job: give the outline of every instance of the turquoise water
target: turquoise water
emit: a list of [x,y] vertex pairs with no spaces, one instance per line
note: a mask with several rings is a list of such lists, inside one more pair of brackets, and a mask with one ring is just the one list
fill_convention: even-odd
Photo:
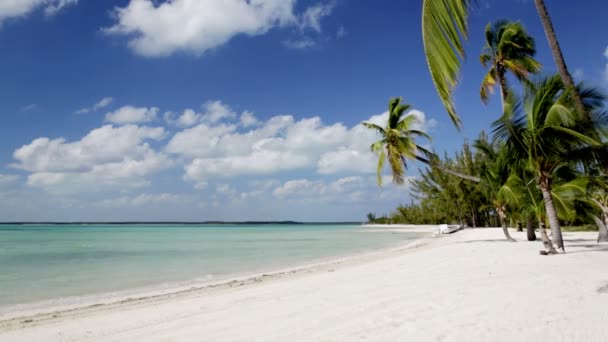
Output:
[[370,232],[361,226],[347,225],[210,225],[191,226],[187,225],[16,225],[12,226],[0,226],[0,307],[76,296],[93,295],[164,284],[175,284],[192,281],[212,281],[238,275],[267,271],[400,244],[406,240],[420,237],[415,233]]

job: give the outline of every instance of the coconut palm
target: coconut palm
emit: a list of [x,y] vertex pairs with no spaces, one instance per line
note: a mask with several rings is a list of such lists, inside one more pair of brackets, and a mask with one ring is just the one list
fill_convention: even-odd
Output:
[[498,215],[503,232],[507,241],[516,241],[510,236],[507,225],[507,215],[508,207],[516,207],[519,202],[519,198],[521,191],[519,187],[520,182],[517,178],[516,174],[511,172],[511,160],[509,160],[509,152],[504,144],[491,143],[486,140],[480,139],[475,142],[475,148],[486,156],[487,161],[483,166],[481,170],[482,185],[484,186],[487,197],[492,204],[494,209]]
[[[466,0],[423,0],[422,11],[422,31],[424,50],[431,77],[441,100],[454,124],[460,128],[461,122],[452,99],[452,92],[458,81],[461,64],[461,60],[464,56],[464,41],[468,36],[468,18],[471,5],[476,1]],[[583,102],[573,85],[572,77],[568,71],[549,16],[543,0],[535,0],[535,4],[546,34],[563,83],[573,90],[574,101],[579,112],[584,112]]]
[[[557,69],[563,83],[569,88],[575,88],[575,84],[566,64],[550,17],[547,9],[543,0],[534,0],[537,11],[542,24],[557,67]],[[574,103],[577,110],[582,113],[585,113],[585,111],[581,95],[574,89],[573,94],[575,99]]]
[[385,162],[388,162],[392,172],[394,184],[402,184],[405,182],[405,171],[407,168],[407,160],[416,159],[419,153],[427,155],[431,155],[432,153],[416,143],[414,138],[419,137],[431,139],[426,133],[412,128],[417,119],[411,115],[405,115],[411,107],[409,104],[401,104],[402,98],[392,98],[389,102],[389,113],[386,125],[382,127],[374,123],[366,122],[361,123],[366,127],[375,130],[382,136],[382,139],[371,145],[371,150],[378,156],[377,177],[378,184],[382,185],[382,172]]
[[485,104],[489,101],[489,93],[493,91],[494,87],[498,85],[500,87],[501,101],[504,105],[504,100],[508,93],[508,88],[506,76],[508,71],[523,83],[528,83],[528,75],[539,72],[541,67],[540,63],[533,58],[536,52],[534,39],[526,32],[522,24],[518,22],[512,22],[501,20],[493,24],[489,23],[486,27],[485,33],[486,43],[483,53],[480,56],[480,62],[488,71],[482,82],[480,93],[480,97]]
[[567,88],[557,75],[543,80],[528,89],[525,95],[523,103],[523,110],[520,102],[511,93],[507,99],[504,115],[494,123],[496,139],[506,143],[509,149],[509,153],[514,159],[525,162],[527,168],[534,172],[534,176],[542,193],[546,213],[552,232],[553,239],[558,249],[565,250],[555,204],[552,195],[552,175],[555,170],[566,163],[587,162],[587,160],[580,160],[579,150],[586,149],[601,145],[600,141],[590,138],[598,135],[598,131],[606,127],[606,121],[605,116],[597,116],[595,121],[586,120],[581,112],[577,111],[572,100],[572,88]]
[[386,162],[390,165],[394,183],[402,185],[405,181],[405,174],[408,160],[417,160],[450,174],[473,181],[479,182],[479,178],[454,171],[444,168],[436,162],[436,158],[434,153],[417,144],[414,139],[420,137],[430,140],[430,138],[426,133],[412,128],[418,119],[412,115],[406,115],[411,106],[407,104],[402,104],[402,98],[392,98],[389,102],[388,120],[384,128],[375,123],[365,122],[362,123],[364,126],[377,132],[381,135],[381,139],[371,145],[371,151],[378,156],[377,175],[377,183],[382,186],[382,171]]

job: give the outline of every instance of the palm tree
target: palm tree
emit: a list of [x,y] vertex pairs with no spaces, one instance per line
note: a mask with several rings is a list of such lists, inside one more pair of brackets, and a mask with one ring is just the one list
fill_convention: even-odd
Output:
[[506,218],[507,211],[509,206],[515,207],[519,202],[520,190],[517,185],[521,184],[515,174],[511,172],[511,162],[509,159],[509,152],[504,144],[491,143],[486,140],[479,139],[475,143],[475,148],[486,156],[488,161],[482,168],[481,173],[483,179],[482,183],[485,187],[486,191],[486,195],[492,204],[494,209],[498,215],[502,229],[506,239],[515,243],[515,241],[510,235],[508,230]]
[[590,137],[598,135],[599,130],[606,127],[606,121],[604,117],[597,117],[593,124],[584,118],[582,113],[576,110],[571,96],[572,88],[567,88],[557,75],[543,80],[533,86],[528,88],[524,98],[523,113],[522,106],[512,93],[506,100],[504,115],[494,123],[496,139],[506,143],[509,149],[509,153],[514,159],[525,162],[528,169],[532,170],[542,194],[548,221],[551,228],[554,241],[558,248],[564,250],[564,246],[555,204],[552,195],[552,175],[555,170],[566,163],[574,163],[580,156],[576,153],[580,150],[602,145]]
[[558,72],[562,80],[566,87],[574,89],[573,93],[576,109],[581,113],[585,113],[583,102],[580,94],[576,91],[574,82],[565,62],[552,22],[547,9],[543,0],[534,0],[536,8],[542,24],[550,47],[557,67]]
[[[464,57],[464,46],[463,42],[468,36],[468,19],[471,3],[476,1],[466,0],[423,0],[422,11],[422,31],[424,50],[431,77],[441,100],[454,124],[460,129],[461,122],[454,105],[452,97],[453,90],[457,83],[461,65],[461,61]],[[584,113],[583,101],[573,84],[572,78],[568,71],[549,16],[543,0],[535,0],[535,4],[546,34],[563,83],[572,89],[576,108],[579,112]]]
[[375,214],[370,212],[366,216],[368,221],[366,222],[370,223],[374,223],[376,220],[376,216]]
[[502,20],[486,26],[485,34],[486,42],[483,53],[480,56],[480,61],[483,66],[489,69],[482,82],[480,93],[480,97],[485,104],[489,101],[489,97],[488,93],[493,91],[493,89],[496,85],[500,85],[501,97],[501,101],[504,105],[504,100],[508,94],[508,88],[506,74],[508,71],[523,83],[527,83],[529,74],[539,72],[542,65],[532,57],[536,52],[534,39],[528,35],[521,23],[517,22],[511,22]]
[[417,120],[415,116],[405,114],[411,107],[410,105],[401,103],[402,98],[392,98],[389,102],[389,113],[386,125],[383,127],[373,123],[365,122],[361,123],[366,127],[374,130],[381,135],[381,139],[371,145],[371,151],[378,155],[377,178],[378,184],[382,186],[382,172],[385,162],[388,162],[392,172],[394,184],[403,184],[405,181],[405,174],[408,160],[417,160],[450,174],[473,181],[479,182],[479,178],[454,171],[444,168],[437,162],[434,153],[415,143],[415,137],[430,138],[426,133],[419,130],[412,129],[412,127]]

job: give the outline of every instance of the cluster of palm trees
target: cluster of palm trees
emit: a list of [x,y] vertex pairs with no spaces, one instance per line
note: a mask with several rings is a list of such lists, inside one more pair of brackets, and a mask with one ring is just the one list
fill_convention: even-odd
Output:
[[[608,114],[604,110],[605,96],[596,89],[574,84],[565,64],[546,8],[542,0],[534,0],[560,72],[557,76],[537,77],[542,65],[534,59],[536,49],[534,40],[519,22],[499,21],[488,25],[485,32],[486,42],[480,61],[488,71],[482,81],[480,95],[482,102],[487,103],[492,92],[498,87],[501,96],[502,114],[493,124],[493,134],[491,138],[483,136],[474,143],[475,148],[486,157],[483,167],[474,175],[447,167],[430,151],[415,143],[417,137],[430,138],[425,133],[411,129],[414,117],[406,115],[409,106],[401,103],[401,98],[390,100],[388,121],[385,127],[369,123],[364,124],[380,133],[382,139],[372,145],[372,151],[378,155],[378,182],[386,160],[389,164],[395,183],[403,183],[408,159],[424,162],[432,169],[473,182],[479,182],[489,195],[488,200],[499,218],[506,238],[513,241],[507,228],[508,215],[527,222],[529,240],[535,239],[532,223],[538,221],[542,240],[545,247],[543,254],[555,254],[558,250],[565,251],[559,220],[584,213],[601,228],[599,240],[608,240],[608,201],[607,190],[608,151],[606,140],[608,129]],[[460,128],[460,121],[452,101],[452,90],[456,84],[467,31],[467,16],[471,3],[467,0],[423,0],[423,35],[426,55],[432,78],[442,101],[456,126]],[[520,82],[524,94],[518,95],[508,82],[508,73]],[[551,229],[551,237],[547,235],[543,227],[546,222]]]

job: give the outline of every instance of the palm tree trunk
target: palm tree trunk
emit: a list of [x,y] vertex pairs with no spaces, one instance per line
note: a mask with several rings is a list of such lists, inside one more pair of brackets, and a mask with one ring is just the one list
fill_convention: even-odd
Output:
[[440,163],[434,162],[419,156],[414,157],[419,161],[439,170],[448,174],[467,180],[478,183],[482,180],[479,177],[473,176],[455,171],[446,168],[441,165]]
[[542,192],[547,216],[551,230],[553,240],[558,249],[562,249],[563,252],[565,252],[562,235],[561,228],[559,221],[557,217],[557,213],[554,205],[551,193],[551,189],[548,178],[545,177],[543,180],[542,178],[539,184]]
[[566,87],[573,90],[573,93],[577,110],[583,115],[587,115],[583,102],[575,86],[571,75],[568,70],[560,47],[557,39],[556,34],[546,7],[543,0],[535,0],[536,8],[541,21],[557,67],[558,71],[562,80]]
[[510,236],[506,222],[506,216],[504,210],[501,208],[497,208],[497,212],[500,219],[500,223],[504,234],[506,239],[511,242],[515,242],[517,240],[515,240]]
[[602,210],[601,219],[594,215],[593,218],[599,230],[598,238],[597,242],[608,242],[608,207],[601,202],[592,197],[591,196],[591,200]]
[[526,233],[527,231],[527,240],[530,241],[534,241],[536,240],[536,236],[534,230],[534,222],[532,218],[530,216],[527,220]]
[[603,235],[598,235],[598,242],[608,242],[608,211],[605,211],[603,217],[604,215],[604,223],[603,230],[602,230],[599,232]]
[[543,221],[539,221],[539,232],[541,236],[541,240],[546,250],[547,251],[542,251],[541,254],[555,254],[557,253],[551,241],[547,235],[546,232],[545,228],[542,222]]
[[508,90],[506,82],[504,67],[499,66],[497,72],[497,77],[500,85],[501,93],[501,101],[503,112],[504,114],[504,111],[505,101],[508,95]]
[[[607,230],[608,219],[605,218],[603,221],[599,218],[597,216],[593,216],[593,218],[599,230],[597,242],[599,243],[602,242],[608,242],[608,228]],[[605,217],[605,214],[601,215]]]

